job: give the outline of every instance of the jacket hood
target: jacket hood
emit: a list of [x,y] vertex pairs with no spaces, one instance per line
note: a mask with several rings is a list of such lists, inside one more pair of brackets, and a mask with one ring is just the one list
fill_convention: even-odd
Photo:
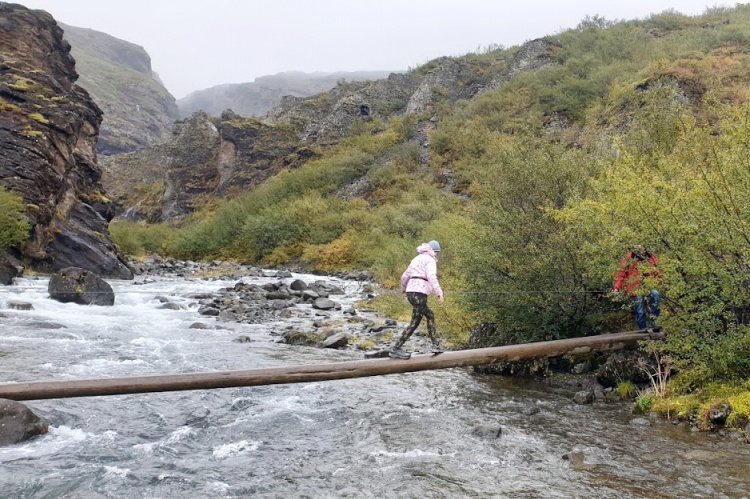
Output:
[[436,259],[436,254],[433,249],[432,249],[428,243],[424,243],[422,244],[416,248],[416,251],[420,254],[427,254],[432,257]]

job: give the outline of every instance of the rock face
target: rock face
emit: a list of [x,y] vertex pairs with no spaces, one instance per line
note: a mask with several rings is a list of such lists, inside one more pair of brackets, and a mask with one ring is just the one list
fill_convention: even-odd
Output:
[[19,194],[26,204],[31,230],[31,239],[20,251],[24,262],[34,269],[49,272],[71,266],[81,267],[106,277],[130,279],[134,276],[121,252],[111,242],[107,226],[114,214],[114,207],[102,191],[95,147],[102,113],[85,90],[75,84],[77,76],[69,45],[62,37],[62,31],[47,12],[30,10],[16,4],[0,3],[0,158],[0,185]]
[[48,423],[42,418],[33,413],[29,408],[18,402],[5,399],[0,399],[0,446],[4,446],[16,444],[27,440],[38,435],[47,433],[48,429]]
[[290,127],[268,125],[254,119],[245,119],[227,110],[218,118],[211,118],[202,112],[197,112],[190,118],[176,123],[170,140],[162,144],[132,153],[102,158],[103,182],[112,198],[120,206],[118,213],[131,220],[145,219],[150,222],[179,220],[193,212],[208,200],[221,198],[231,193],[253,188],[285,168],[297,168],[315,155],[311,149],[300,145],[297,134]]
[[100,305],[109,306],[114,305],[115,295],[110,285],[99,277],[82,269],[71,267],[52,275],[48,284],[48,293],[52,299],[62,302],[72,302],[83,305]]
[[323,73],[307,73],[292,71],[257,78],[252,82],[221,85],[194,92],[177,101],[181,117],[186,118],[200,110],[211,116],[218,116],[225,110],[230,109],[240,115],[248,117],[261,117],[281,102],[283,96],[308,97],[330,90],[341,80],[354,81],[376,80],[386,78],[390,72],[382,71],[366,71]]
[[78,84],[88,91],[95,102],[104,112],[97,145],[99,155],[108,155],[134,151],[160,142],[169,137],[173,122],[179,118],[178,108],[174,98],[167,90],[152,70],[150,56],[142,47],[94,30],[60,24],[64,31],[64,37],[72,46],[71,52],[76,62],[76,68],[80,76]]

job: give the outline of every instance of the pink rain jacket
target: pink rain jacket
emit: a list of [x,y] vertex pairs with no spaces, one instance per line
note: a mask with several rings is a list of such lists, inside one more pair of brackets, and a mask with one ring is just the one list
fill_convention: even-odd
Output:
[[437,278],[437,258],[435,253],[427,243],[423,243],[417,249],[418,255],[412,261],[401,277],[401,288],[402,292],[418,292],[428,295],[433,291],[439,298],[444,295]]

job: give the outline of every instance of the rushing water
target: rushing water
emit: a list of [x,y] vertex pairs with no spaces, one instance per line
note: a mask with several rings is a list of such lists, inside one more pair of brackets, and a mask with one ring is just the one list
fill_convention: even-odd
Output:
[[[440,498],[445,497],[612,497],[747,497],[750,492],[750,445],[715,439],[667,424],[634,425],[628,406],[617,404],[576,406],[568,393],[531,383],[474,375],[467,368],[347,380],[276,386],[34,401],[25,403],[50,422],[50,433],[27,442],[0,449],[0,498],[136,498],[271,497],[275,498],[390,497]],[[216,329],[189,329],[191,323],[212,321],[200,317],[190,295],[233,285],[235,281],[206,281],[161,278],[147,284],[112,281],[117,297],[113,308],[58,303],[46,297],[47,279],[20,279],[11,287],[0,288],[0,382],[99,378],[285,366],[359,359],[362,353],[287,346],[276,342],[284,323],[256,325],[215,322]],[[184,310],[160,310],[159,294],[186,305]],[[34,311],[8,310],[7,303],[13,299],[33,303]],[[499,439],[478,434],[477,429],[496,424],[503,429]],[[233,341],[242,335],[254,340],[246,344]],[[274,278],[244,279],[258,284]],[[320,277],[294,275],[312,282]],[[353,295],[336,301],[353,303]],[[584,460],[563,459],[576,454]]]

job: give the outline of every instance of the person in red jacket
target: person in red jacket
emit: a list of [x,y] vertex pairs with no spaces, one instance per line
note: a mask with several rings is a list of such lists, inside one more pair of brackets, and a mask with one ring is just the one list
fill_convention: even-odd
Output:
[[[646,295],[640,289],[643,283],[643,278],[656,278],[658,283],[662,278],[662,274],[658,267],[658,257],[641,245],[637,245],[620,260],[620,268],[616,271],[613,282],[613,293],[619,293],[624,286],[626,293],[632,298],[636,321],[640,330],[649,328],[660,329],[656,324],[656,320],[660,314],[660,308],[661,294],[657,289],[650,289]],[[647,305],[650,312],[648,318],[646,312]]]

